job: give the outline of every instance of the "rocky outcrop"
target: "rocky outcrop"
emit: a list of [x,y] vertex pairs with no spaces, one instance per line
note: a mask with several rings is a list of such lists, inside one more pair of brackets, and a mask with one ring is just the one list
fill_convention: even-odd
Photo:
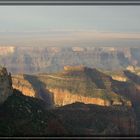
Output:
[[113,74],[112,79],[115,80],[125,82],[127,81],[127,78],[125,77],[114,75]]
[[24,95],[32,97],[35,97],[36,92],[33,88],[32,84],[27,80],[23,77],[25,76],[21,74],[22,75],[16,75],[12,76],[12,81],[13,85],[12,83],[13,87],[14,88],[22,92]]
[[11,78],[11,74],[7,72],[6,68],[5,67],[1,67],[0,70],[0,103],[3,103],[8,97],[9,96],[13,93],[12,82]]
[[24,95],[40,99],[44,100],[46,104],[46,107],[52,108],[54,104],[53,101],[52,94],[49,94],[48,90],[46,89],[45,88],[44,82],[43,84],[41,81],[40,82],[36,76],[23,74],[18,74],[20,75],[14,75],[12,76],[13,86],[14,89],[18,90]]

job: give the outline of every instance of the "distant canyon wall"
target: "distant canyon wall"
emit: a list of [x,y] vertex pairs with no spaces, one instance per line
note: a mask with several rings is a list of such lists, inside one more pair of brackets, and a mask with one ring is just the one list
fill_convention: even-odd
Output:
[[140,48],[130,47],[126,48],[126,47],[95,47],[64,47],[17,47],[9,46],[5,47],[3,45],[0,49],[0,64],[6,66],[8,70],[14,74],[21,73],[30,73],[28,74],[39,72],[57,72],[63,70],[64,65],[82,65],[93,68],[94,67],[103,69],[108,70],[119,70],[127,67],[130,65],[140,67]]
[[0,46],[0,56],[5,56],[11,54],[13,54],[15,52],[15,48],[17,47],[11,46],[4,47],[6,46]]

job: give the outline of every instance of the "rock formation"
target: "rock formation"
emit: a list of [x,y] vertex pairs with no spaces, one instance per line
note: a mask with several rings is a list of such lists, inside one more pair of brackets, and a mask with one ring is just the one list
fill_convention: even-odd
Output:
[[53,100],[52,93],[51,95],[45,87],[44,83],[41,82],[41,80],[40,82],[36,76],[23,74],[18,74],[20,75],[14,75],[12,76],[13,88],[20,91],[22,94],[28,96],[44,100],[46,102],[46,106],[49,107],[53,107]]
[[5,67],[0,67],[0,103],[3,103],[8,97],[9,96],[13,93],[12,82],[11,76],[10,72],[9,75]]
[[61,73],[49,75],[47,74],[32,75],[28,75],[20,76],[22,75],[13,76],[12,81],[13,79],[13,86],[14,88],[19,90],[25,95],[40,98],[50,103],[48,104],[53,104],[56,106],[61,106],[69,104],[76,102],[82,102],[86,104],[90,104],[89,103],[103,106],[118,105],[122,105],[131,106],[131,102],[128,98],[123,98],[123,92],[122,95],[117,93],[117,94],[113,91],[111,85],[112,85],[112,81],[111,77],[95,69],[91,69],[86,67],[80,66],[75,66],[73,67],[67,66],[63,72]]
[[60,89],[50,89],[48,90],[52,93],[50,94],[53,94],[53,99],[56,106],[62,106],[73,103],[77,102],[81,102],[87,104],[94,104],[103,106],[107,106],[112,105],[110,104],[112,103],[107,100],[102,99],[97,97],[98,98],[83,97],[85,96],[71,94],[69,91]]
[[32,84],[27,80],[23,77],[25,76],[21,74],[20,75],[16,75],[12,76],[12,78],[13,88],[14,88],[22,92],[24,95],[32,97],[35,97],[36,93],[36,92],[33,88]]

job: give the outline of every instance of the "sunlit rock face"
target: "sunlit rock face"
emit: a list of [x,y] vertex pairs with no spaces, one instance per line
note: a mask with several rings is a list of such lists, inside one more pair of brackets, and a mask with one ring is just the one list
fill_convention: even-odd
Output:
[[31,84],[28,80],[25,79],[23,75],[16,75],[12,76],[13,89],[14,88],[22,92],[24,95],[32,97],[35,97],[36,92],[33,88]]
[[127,78],[126,77],[118,76],[114,75],[116,76],[112,76],[112,79],[119,81],[126,82],[127,80]]
[[74,95],[70,93],[70,92],[66,90],[56,89],[50,89],[48,90],[52,93],[54,100],[54,102],[56,106],[62,106],[73,103],[78,102],[82,102],[86,104],[94,104],[102,106],[108,106],[112,104],[109,102],[109,101],[101,99],[102,98],[94,98],[86,97],[78,95]]
[[12,75],[12,84],[13,88],[21,92],[23,95],[36,98],[44,100],[48,108],[49,107],[53,107],[53,98],[51,93],[50,95],[47,89],[45,89],[44,84],[39,81],[38,80],[38,79],[33,76],[24,74],[19,74],[17,75]]
[[7,72],[6,68],[2,67],[0,67],[0,103],[3,103],[8,97],[9,96],[13,93],[12,82],[11,78],[11,74]]

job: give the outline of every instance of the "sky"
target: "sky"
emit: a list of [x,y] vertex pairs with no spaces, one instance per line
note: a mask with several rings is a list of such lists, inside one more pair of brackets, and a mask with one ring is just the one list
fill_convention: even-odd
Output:
[[10,32],[37,32],[58,31],[89,31],[102,32],[133,33],[140,33],[140,6],[0,6],[0,32],[3,32],[8,34]]

